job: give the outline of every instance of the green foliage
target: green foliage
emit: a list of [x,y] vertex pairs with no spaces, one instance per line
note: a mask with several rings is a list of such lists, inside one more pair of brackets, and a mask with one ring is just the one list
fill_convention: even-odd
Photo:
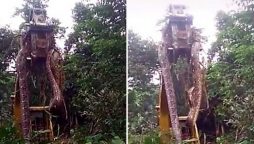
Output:
[[[72,107],[72,112],[76,114],[81,124],[86,123],[86,129],[80,133],[80,137],[85,137],[82,142],[89,142],[93,143],[97,141],[98,143],[104,141],[115,143],[123,142],[125,138],[125,89],[126,91],[125,82],[126,77],[125,70],[125,51],[126,47],[125,36],[125,1],[100,1],[93,5],[78,3],[74,9],[74,19],[76,23],[74,27],[74,32],[68,37],[67,46],[71,46],[70,50],[74,51],[72,54],[66,53],[65,69],[66,71],[66,94],[69,96],[73,96]],[[1,71],[0,76],[2,78],[0,82],[1,90],[5,93],[0,97],[1,104],[4,102],[4,105],[8,107],[1,107],[1,118],[3,118],[2,110],[9,111],[8,115],[10,118],[10,111],[9,106],[11,103],[9,97],[13,89],[9,88],[14,86],[14,78],[6,74],[5,70],[9,65],[10,60],[15,59],[17,50],[13,52],[5,48],[9,47],[13,38],[13,35],[9,36],[12,31],[6,28],[1,30],[1,41],[1,49],[3,49],[0,54],[1,63],[0,68]],[[21,8],[17,8],[15,15],[19,15],[27,22],[29,14],[29,9],[33,7],[47,7],[47,0],[24,0],[24,3]],[[56,33],[61,37],[64,32],[64,28],[59,27],[60,23],[59,20],[52,18],[56,26]],[[87,11],[91,13],[83,13],[83,11]],[[17,48],[15,40],[14,47]],[[9,101],[1,101],[2,99],[7,100]],[[115,136],[116,132],[119,136]],[[85,17],[90,15],[91,17]],[[7,35],[9,39],[6,39]],[[76,136],[79,134],[73,134]]]
[[[226,136],[217,139],[220,141],[226,141],[230,143],[247,143],[250,141],[254,140],[253,129],[254,101],[253,96],[254,89],[253,84],[254,76],[253,72],[254,68],[253,66],[254,42],[253,31],[254,33],[253,20],[254,20],[252,16],[254,13],[253,9],[248,9],[253,3],[245,1],[245,6],[239,5],[240,10],[228,13],[223,12],[219,12],[217,16],[217,27],[219,31],[217,35],[217,39],[209,53],[210,59],[217,59],[215,63],[211,63],[208,70],[208,88],[210,97],[216,97],[222,101],[216,108],[216,113],[220,122],[226,122],[232,130],[228,131]],[[242,1],[240,0],[236,2]]]
[[151,131],[144,135],[137,135],[129,134],[129,136],[128,143],[131,144],[156,144],[160,143],[159,132],[157,131],[153,131],[155,130]]
[[9,123],[6,123],[2,126],[0,126],[0,144],[22,144],[25,142],[23,141],[19,138],[18,137],[16,131],[16,130],[11,123],[7,122]]
[[80,127],[82,128],[72,130],[73,132],[70,142],[71,140],[71,143],[76,143],[93,144],[124,144],[124,142],[120,137],[115,135],[115,134],[111,133],[112,137],[110,138],[104,134],[100,133],[94,135],[86,136],[84,135],[83,130],[84,132],[84,127]]
[[29,21],[30,11],[33,7],[40,8],[45,8],[49,6],[47,4],[48,0],[24,0],[24,3],[23,3],[21,8],[16,8],[16,10],[14,14],[14,16],[18,16],[19,15],[27,22]]
[[0,122],[4,121],[5,120],[9,120],[11,117],[11,110],[10,112],[11,105],[10,100],[11,102],[10,96],[12,93],[14,88],[14,84],[15,80],[13,75],[10,74],[6,71],[9,69],[11,70],[11,63],[13,63],[15,56],[17,53],[17,44],[14,40],[15,36],[15,32],[14,32],[7,27],[3,27],[1,28],[0,29],[0,36],[1,34],[0,41],[0,52],[1,50],[0,57],[0,106],[1,104],[0,111]]
[[[126,17],[125,0],[102,0],[94,4],[77,3],[73,11],[73,16],[75,23],[74,32],[70,34],[66,42],[65,63],[64,67],[66,76],[65,89],[65,95],[70,99],[71,107],[71,111],[76,117],[81,125],[85,127],[82,131],[74,131],[73,138],[77,138],[77,143],[124,143],[126,133],[126,122],[125,118],[126,114],[126,94],[126,53]],[[6,73],[6,69],[10,66],[10,63],[16,56],[18,48],[16,41],[10,46],[14,35],[12,31],[7,28],[1,29],[0,46],[1,51],[0,56],[1,63],[0,64],[0,103],[5,106],[0,107],[1,113],[1,118],[5,118],[4,115],[5,111],[8,112],[8,118],[10,118],[10,95],[13,91],[14,83],[14,77]],[[33,7],[38,7],[47,8],[47,0],[24,0],[22,7],[17,9],[14,15],[21,16],[27,23],[29,14],[29,9]],[[65,29],[59,26],[60,24],[59,20],[51,18],[57,27],[55,32],[60,38],[63,34]],[[23,28],[24,24],[21,24],[20,28]],[[14,50],[10,48],[15,48]]]
[[[25,23],[29,23],[29,18],[31,14],[31,9],[34,8],[42,8],[44,9],[48,7],[47,3],[48,3],[49,0],[23,0],[23,3],[21,7],[17,7],[15,12],[13,16],[21,16],[21,18],[23,18],[25,22],[21,23],[20,26],[20,30],[25,28]],[[54,26],[54,31],[55,37],[59,38],[63,38],[66,31],[66,27],[61,26],[61,22],[57,19],[55,18],[51,18],[47,17],[52,23]]]
[[149,89],[147,87],[146,91],[142,89],[136,88],[131,89],[128,94],[129,104],[129,109],[128,113],[129,119],[128,118],[129,124],[129,129],[130,133],[139,134],[148,132],[153,129],[156,128],[157,124],[157,115],[155,107],[156,105],[156,98],[158,95],[158,86],[150,86]]
[[125,24],[126,20],[125,9],[126,0],[120,0],[116,1],[110,0],[102,0],[94,4],[77,3],[73,11],[73,17],[75,22],[74,27],[74,32],[69,35],[69,38],[66,42],[65,57],[66,59],[64,68],[66,73],[66,92],[68,95],[72,95],[71,107],[87,126],[87,131],[83,131],[88,135],[95,135],[100,133],[109,137],[112,137],[111,133],[116,133],[123,139],[125,139],[125,135],[126,97],[125,95],[126,91],[126,45]]
[[1,50],[0,57],[0,62],[1,60],[0,67],[0,71],[2,72],[6,70],[9,66],[11,62],[15,60],[15,57],[17,53],[18,49],[17,43],[14,38],[15,38],[16,34],[17,33],[13,31],[7,26],[0,28],[0,52]]
[[116,136],[112,139],[111,144],[125,144],[125,142],[118,136]]
[[155,107],[156,105],[156,101],[158,94],[158,90],[159,86],[154,84],[152,80],[158,68],[157,53],[156,49],[157,45],[152,41],[146,40],[142,40],[140,36],[129,30],[128,35],[128,70],[129,78],[128,85],[129,83],[128,101],[129,105],[128,106],[129,128],[129,132],[134,135],[139,134],[144,134],[152,130],[156,127],[157,123],[157,116]]
[[142,40],[140,36],[134,33],[133,31],[129,30],[128,35],[128,72],[129,78],[128,85],[131,87],[137,87],[142,88],[147,86],[151,81],[155,73],[157,72],[158,66],[157,46],[153,41],[147,40]]

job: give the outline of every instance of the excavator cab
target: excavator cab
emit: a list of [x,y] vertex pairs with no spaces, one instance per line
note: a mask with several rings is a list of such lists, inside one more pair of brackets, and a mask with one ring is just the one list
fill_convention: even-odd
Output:
[[38,25],[46,25],[46,21],[47,17],[46,14],[46,10],[41,8],[33,8],[32,10],[31,8],[30,14],[29,21],[31,24]]
[[192,16],[188,15],[186,11],[186,7],[183,5],[170,5],[169,12],[169,23],[171,24],[173,41],[174,42],[173,44],[174,48],[179,48],[177,49],[184,48],[189,48],[191,31],[192,19],[193,19]]
[[51,38],[53,35],[53,25],[47,20],[46,11],[45,9],[39,8],[32,8],[30,12],[29,23],[26,23],[27,28],[26,30],[26,34],[25,38],[28,39],[30,39],[31,49],[32,50],[31,55],[34,58],[46,58],[48,50],[49,50],[52,44],[51,39]]
[[185,57],[189,58],[190,57],[191,49],[191,38],[190,40],[191,34],[191,26],[193,22],[193,17],[187,13],[187,9],[186,6],[182,5],[170,5],[169,8],[169,19],[168,24],[171,26],[167,28],[169,28],[171,32],[172,44],[172,48],[168,49],[171,51],[169,51],[170,55],[174,55],[174,60],[173,60],[172,56],[170,61],[174,61],[175,62],[178,57]]

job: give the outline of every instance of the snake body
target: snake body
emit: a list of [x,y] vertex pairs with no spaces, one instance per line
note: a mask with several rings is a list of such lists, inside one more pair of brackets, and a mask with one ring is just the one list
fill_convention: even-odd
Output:
[[[20,45],[21,49],[19,51],[16,60],[17,77],[16,90],[16,95],[20,100],[21,116],[20,114],[21,120],[20,118],[21,124],[21,130],[23,137],[28,144],[31,140],[31,129],[30,118],[31,118],[29,109],[30,105],[30,95],[31,89],[29,89],[29,78],[31,74],[33,66],[32,67],[30,62],[26,59],[30,57],[32,62],[35,62],[33,65],[36,65],[36,58],[32,56],[30,45],[30,39],[24,39],[21,36]],[[62,74],[63,76],[62,70],[58,67],[63,63],[60,63],[56,60],[60,59],[62,60],[59,52],[52,46],[47,52],[47,56],[43,61],[46,66],[46,70],[47,78],[49,82],[49,86],[52,90],[52,96],[54,96],[50,98],[50,111],[52,111],[54,115],[60,115],[59,117],[67,120],[67,112],[64,98],[62,94],[63,85]],[[45,93],[44,91],[39,93]],[[44,88],[40,90],[45,90]]]

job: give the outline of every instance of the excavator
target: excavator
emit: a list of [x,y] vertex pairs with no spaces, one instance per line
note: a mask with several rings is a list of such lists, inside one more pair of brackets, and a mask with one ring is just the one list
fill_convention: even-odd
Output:
[[30,9],[30,13],[29,20],[24,24],[25,26],[18,40],[20,49],[16,58],[16,81],[14,94],[11,96],[12,100],[13,114],[14,122],[20,136],[24,139],[26,143],[32,143],[49,142],[61,137],[66,131],[66,126],[68,123],[68,115],[65,100],[63,94],[64,75],[63,70],[63,59],[59,50],[55,45],[54,33],[55,33],[53,24],[46,15],[46,10],[39,7]]
[[200,144],[200,135],[197,126],[197,121],[200,111],[208,108],[207,96],[204,78],[205,69],[200,54],[202,52],[202,48],[200,30],[193,27],[193,17],[187,13],[187,7],[183,5],[171,4],[169,7],[169,14],[166,20],[165,26],[162,31],[162,37],[163,41],[158,50],[159,61],[161,67],[160,90],[158,98],[158,104],[156,107],[158,113],[158,117],[160,132],[160,143],[164,144],[177,143],[183,143]]

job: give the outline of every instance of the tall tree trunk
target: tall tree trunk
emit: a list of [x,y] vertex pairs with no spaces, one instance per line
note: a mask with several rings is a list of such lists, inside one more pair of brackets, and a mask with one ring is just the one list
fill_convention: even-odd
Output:
[[181,143],[182,139],[181,138],[181,133],[178,116],[177,108],[176,103],[176,98],[173,83],[171,72],[171,64],[168,58],[167,53],[167,48],[162,46],[160,48],[159,46],[158,56],[159,54],[159,59],[162,71],[162,77],[164,81],[166,93],[168,106],[172,127],[173,133],[175,137],[177,143]]

